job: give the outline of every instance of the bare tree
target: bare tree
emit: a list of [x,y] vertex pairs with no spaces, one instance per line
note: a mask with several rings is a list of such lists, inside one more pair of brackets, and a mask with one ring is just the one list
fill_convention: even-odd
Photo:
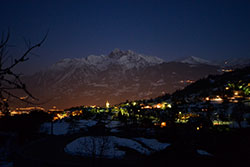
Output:
[[[11,46],[8,44],[10,37],[10,33],[9,29],[7,33],[2,33],[0,41],[0,110],[3,114],[8,115],[9,113],[8,107],[9,107],[8,103],[8,99],[11,98],[17,99],[24,102],[29,103],[33,103],[32,100],[39,100],[31,94],[24,83],[22,82],[21,78],[21,74],[19,74],[13,70],[16,66],[28,60],[29,60],[29,55],[33,53],[32,52],[33,50],[39,47],[43,44],[47,37],[48,32],[46,34],[42,40],[38,43],[33,45],[32,46],[30,42],[26,42],[27,48],[28,49],[24,51],[24,53],[19,56],[10,63],[8,63],[8,61],[10,57],[8,54],[8,48]],[[26,95],[24,99],[24,97],[19,97],[15,92],[16,91],[20,91],[22,92]]]
[[80,142],[81,146],[81,150],[80,148],[79,153],[84,152],[85,156],[88,156],[94,158],[92,159],[101,158],[105,157],[105,153],[109,148],[111,144],[110,137],[108,136],[89,136],[88,138],[84,138],[84,140]]

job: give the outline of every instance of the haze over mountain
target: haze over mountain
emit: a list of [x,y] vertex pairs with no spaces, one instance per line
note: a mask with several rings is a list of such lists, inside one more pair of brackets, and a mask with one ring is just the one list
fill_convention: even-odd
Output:
[[193,56],[188,56],[190,57],[184,57],[176,60],[176,62],[178,62],[191,64],[195,65],[193,64],[205,64],[214,65],[212,62],[204,59]]
[[[54,64],[50,67],[31,76],[24,78],[28,87],[30,87],[35,96],[39,97],[40,101],[45,101],[50,100],[45,105],[46,107],[50,107],[54,105],[63,108],[79,105],[104,105],[107,99],[112,104],[116,104],[128,100],[153,98],[166,93],[171,93],[186,86],[191,83],[210,74],[218,74],[223,66],[225,66],[225,61],[218,63],[206,60],[196,57],[188,57],[171,62],[167,62],[157,57],[147,56],[130,51],[132,50],[123,51],[119,49],[115,49],[110,54],[97,56],[93,55],[84,58],[64,59]],[[240,65],[249,63],[248,61],[234,60],[234,64],[227,62],[227,67]]]
[[70,107],[80,105],[104,105],[107,100],[112,104],[116,104],[128,100],[153,98],[166,93],[171,93],[178,89],[182,89],[187,85],[195,81],[210,74],[215,74],[219,73],[219,67],[207,64],[197,63],[194,66],[187,63],[179,62],[167,62],[157,57],[147,56],[130,51],[132,50],[123,51],[119,49],[115,49],[110,54],[97,56],[93,55],[84,58],[64,59],[54,64],[47,69],[24,78],[27,85],[35,96],[39,97],[40,101],[45,101],[50,100],[44,105],[47,107],[51,107],[55,105],[61,108]]
[[207,60],[205,59],[193,56],[188,56],[190,57],[185,57],[174,60],[177,62],[186,63],[193,65],[202,64],[204,64],[218,66],[220,66],[222,68],[241,68],[250,65],[250,58],[231,58],[223,60],[217,61],[219,60],[215,61]]

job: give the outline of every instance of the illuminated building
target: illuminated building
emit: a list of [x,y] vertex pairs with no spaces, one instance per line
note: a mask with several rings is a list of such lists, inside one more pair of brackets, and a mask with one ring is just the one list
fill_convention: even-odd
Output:
[[64,110],[60,109],[59,109],[55,106],[53,106],[51,110],[50,108],[48,111],[50,113],[55,112],[59,112]]
[[11,116],[25,114],[30,114],[31,111],[45,111],[45,109],[41,107],[25,107],[21,108],[17,108],[14,110],[10,111],[10,114]]
[[166,122],[161,122],[161,127],[166,127]]
[[222,69],[222,72],[232,72],[234,70],[230,69]]
[[140,108],[144,109],[152,109],[152,107],[150,106],[144,106]]
[[106,108],[109,108],[110,106],[110,104],[107,100],[106,104]]
[[209,99],[212,101],[210,102],[218,103],[222,103],[223,101],[223,99],[218,95],[214,98]]

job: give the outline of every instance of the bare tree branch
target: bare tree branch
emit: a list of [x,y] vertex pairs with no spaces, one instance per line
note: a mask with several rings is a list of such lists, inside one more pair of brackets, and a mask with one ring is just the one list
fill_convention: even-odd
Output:
[[8,95],[9,95],[9,96],[22,101],[29,104],[37,104],[35,103],[34,103],[25,99],[19,99],[21,98],[17,96],[12,93],[8,92],[10,91],[2,90],[2,92]]
[[7,43],[10,37],[10,32],[8,28],[8,30],[7,36],[5,40],[6,41],[1,42],[0,47],[0,49],[4,47]]
[[30,58],[27,58],[27,55],[34,49],[41,46],[44,42],[46,39],[48,35],[48,32],[47,32],[43,39],[38,43],[39,44],[34,45],[27,50],[19,59],[15,59],[13,64],[10,66],[2,70],[6,71],[5,70],[7,71],[11,69],[16,66],[16,65],[20,63],[28,60]]
[[[8,55],[7,47],[8,48],[9,47],[8,43],[10,36],[10,32],[8,28],[8,31],[7,36],[4,40],[4,35],[2,35],[2,41],[0,41],[0,111],[8,113],[8,100],[10,97],[26,103],[27,104],[40,105],[31,101],[32,100],[36,100],[38,101],[39,99],[33,96],[28,90],[26,86],[22,81],[20,78],[20,74],[18,74],[12,71],[13,68],[19,64],[29,59],[28,55],[35,55],[32,52],[34,49],[39,47],[43,44],[46,39],[48,35],[48,31],[42,40],[38,43],[32,46],[30,45],[30,41],[25,41],[26,44],[28,48],[20,57],[11,62],[11,65],[4,67],[4,65],[7,60],[12,58],[12,57]],[[16,90],[22,91],[28,97],[26,98],[21,98],[16,94]]]

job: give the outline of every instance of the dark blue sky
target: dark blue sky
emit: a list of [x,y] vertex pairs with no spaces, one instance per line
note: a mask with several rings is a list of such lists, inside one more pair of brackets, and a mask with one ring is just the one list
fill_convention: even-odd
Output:
[[12,55],[20,53],[25,48],[23,37],[30,39],[33,43],[39,41],[49,28],[49,36],[42,48],[34,52],[40,56],[32,56],[30,61],[23,65],[24,71],[27,72],[34,67],[38,69],[50,65],[63,58],[72,57],[84,57],[91,54],[107,54],[115,48],[128,49],[148,55],[161,57],[166,60],[171,60],[186,56],[195,56],[207,59],[223,59],[235,57],[250,57],[250,0],[235,1],[225,0],[174,0],[170,1],[164,0],[160,1],[154,0],[150,1],[134,0],[98,0],[100,1],[52,0],[31,1],[25,0],[1,0],[0,11],[1,19],[0,30],[5,32],[9,26],[12,33],[10,43],[18,47],[12,49]]

